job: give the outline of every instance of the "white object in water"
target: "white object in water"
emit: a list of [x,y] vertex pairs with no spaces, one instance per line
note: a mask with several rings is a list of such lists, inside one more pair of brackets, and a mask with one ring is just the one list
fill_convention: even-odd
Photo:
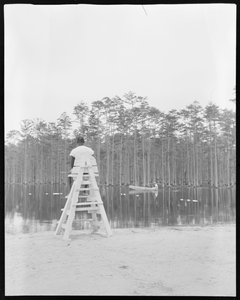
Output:
[[62,193],[53,193],[53,195],[62,195]]
[[48,195],[48,193],[45,194]]
[[30,192],[29,195],[32,195]]
[[198,202],[198,200],[191,200],[194,202]]

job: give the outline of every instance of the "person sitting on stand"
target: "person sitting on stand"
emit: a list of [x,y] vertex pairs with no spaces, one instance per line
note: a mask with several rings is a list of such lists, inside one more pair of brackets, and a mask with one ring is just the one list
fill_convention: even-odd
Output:
[[[85,141],[83,137],[81,136],[76,137],[77,147],[72,150],[69,155],[70,155],[70,165],[71,169],[68,174],[71,174],[74,166],[74,163],[80,159],[84,155],[93,155],[94,153],[94,151],[89,147],[87,147],[84,145]],[[73,182],[72,177],[68,177],[68,185],[69,191],[71,190],[72,182]],[[69,194],[65,197],[67,198],[69,195]],[[88,173],[83,173],[86,174]]]

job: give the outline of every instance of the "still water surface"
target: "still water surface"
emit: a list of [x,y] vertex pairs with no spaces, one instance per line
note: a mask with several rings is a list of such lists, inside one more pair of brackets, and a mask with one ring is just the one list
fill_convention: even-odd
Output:
[[[235,206],[235,189],[219,188],[220,189],[208,188],[165,188],[159,189],[157,193],[151,192],[138,192],[132,191],[127,187],[110,187],[100,186],[100,191],[111,228],[122,228],[126,227],[133,228],[137,227],[139,228],[167,226],[186,226],[203,225],[223,223],[234,223],[236,215]],[[66,186],[48,185],[17,185],[5,184],[5,231],[9,233],[30,233],[42,231],[54,231],[61,214],[61,209],[65,205]],[[76,221],[73,224],[73,229],[78,229],[85,228],[83,224]],[[55,195],[55,193],[62,193],[62,195]]]

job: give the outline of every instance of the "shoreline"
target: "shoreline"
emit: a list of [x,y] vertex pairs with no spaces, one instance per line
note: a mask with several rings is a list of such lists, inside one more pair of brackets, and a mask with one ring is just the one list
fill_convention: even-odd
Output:
[[151,228],[126,228],[112,229],[114,236],[106,238],[103,234],[90,234],[90,230],[73,231],[71,242],[62,240],[62,235],[56,237],[53,231],[15,234],[5,233],[5,295],[164,295],[187,296],[236,296],[236,223],[229,224],[222,224],[186,226],[175,226]]

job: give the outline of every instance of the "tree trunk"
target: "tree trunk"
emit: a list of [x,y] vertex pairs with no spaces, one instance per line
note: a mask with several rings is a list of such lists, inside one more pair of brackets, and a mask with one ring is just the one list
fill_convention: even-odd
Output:
[[27,160],[27,141],[25,138],[24,145],[24,160],[23,164],[24,162],[23,175],[23,183],[26,184],[27,184],[27,170],[28,172],[27,167],[28,169]]
[[196,179],[195,186],[199,186],[199,174],[198,159],[199,159],[198,156],[198,143],[196,140],[195,145],[195,149],[196,163],[195,167],[196,171]]
[[146,186],[146,177],[145,162],[145,139],[143,134],[142,143],[142,172],[143,170],[142,174],[143,178],[142,177],[143,186]]
[[111,180],[111,184],[114,185],[114,133],[112,136],[113,141],[112,139],[112,165]]
[[215,164],[215,187],[218,187],[218,165],[217,152],[216,137],[216,133],[215,120],[214,122],[215,133],[214,138],[214,148]]
[[190,162],[189,151],[189,145],[187,140],[186,149],[187,147],[186,151],[187,149],[186,154],[186,185],[189,185],[190,177],[189,179],[190,175],[190,171],[189,166]]
[[162,166],[162,187],[164,187],[165,183],[164,168],[164,158],[163,143],[163,139],[161,144],[162,144],[161,150],[162,149],[161,157],[162,163],[161,162]]
[[123,144],[123,140],[122,135],[121,133],[120,144],[120,150],[119,157],[120,155],[119,164],[120,162],[119,171],[119,184],[121,187],[122,183],[122,171],[123,167],[122,165],[123,163],[122,158]]
[[153,157],[153,164],[152,162],[153,170],[153,182],[156,182],[156,148],[155,150],[156,146],[156,139],[154,134],[153,147],[152,146]]
[[148,141],[147,146],[148,144],[147,155],[147,183],[149,187],[151,180],[150,170],[151,168],[151,155],[150,157],[151,149],[151,141],[149,137]]
[[210,137],[210,169],[211,183],[211,187],[213,184],[213,164],[212,149],[212,140],[211,125],[211,121],[209,121]]
[[227,136],[227,186],[230,187],[230,156],[229,141],[229,133]]
[[168,136],[168,141],[167,156],[167,162],[168,178],[168,186],[172,185],[171,184],[171,179],[170,164],[170,140]]
[[107,155],[106,160],[106,183],[108,187],[109,184],[109,169],[110,159],[109,155],[110,157],[109,144],[109,137],[107,137],[105,142],[106,144],[106,157]]
[[134,179],[135,185],[138,185],[138,181],[137,170],[137,147],[136,134],[136,130],[135,128],[134,137],[134,158],[133,156],[134,162]]

